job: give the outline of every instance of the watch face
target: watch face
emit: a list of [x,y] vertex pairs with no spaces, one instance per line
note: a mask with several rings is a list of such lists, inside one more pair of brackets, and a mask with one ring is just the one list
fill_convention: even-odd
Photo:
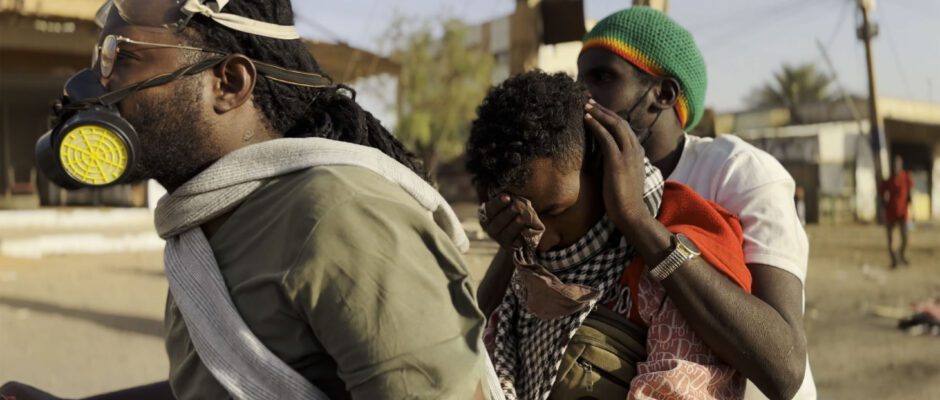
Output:
[[701,254],[699,248],[689,238],[682,234],[677,234],[677,239],[681,245],[685,247],[692,252],[696,256]]

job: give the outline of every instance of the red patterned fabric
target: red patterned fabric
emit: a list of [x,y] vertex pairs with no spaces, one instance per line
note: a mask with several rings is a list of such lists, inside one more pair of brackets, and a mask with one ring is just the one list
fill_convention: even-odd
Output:
[[[635,259],[622,275],[621,284],[630,288],[632,306],[628,317],[648,327],[647,347],[648,359],[638,364],[638,374],[631,383],[630,399],[743,399],[746,382],[742,375],[719,359],[690,329],[678,309],[668,297],[662,285],[649,277],[643,259]],[[689,188],[673,182],[666,182],[658,220],[674,233],[683,233],[699,247],[705,260],[747,292],[751,290],[751,277],[744,261],[743,250],[743,235],[737,218],[714,203],[706,201]]]
[[690,329],[678,309],[666,295],[665,288],[645,275],[640,281],[638,306],[642,318],[650,327],[647,338],[648,359],[637,364],[637,375],[632,381],[628,399],[657,400],[717,399],[743,399],[746,383],[745,378],[730,366],[722,362]]

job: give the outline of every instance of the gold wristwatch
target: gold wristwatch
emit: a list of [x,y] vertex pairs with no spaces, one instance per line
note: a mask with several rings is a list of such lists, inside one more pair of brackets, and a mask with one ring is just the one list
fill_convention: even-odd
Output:
[[690,260],[700,256],[701,253],[697,246],[687,237],[682,233],[673,235],[672,239],[673,249],[667,257],[657,265],[649,271],[650,275],[657,281],[662,281],[682,265]]

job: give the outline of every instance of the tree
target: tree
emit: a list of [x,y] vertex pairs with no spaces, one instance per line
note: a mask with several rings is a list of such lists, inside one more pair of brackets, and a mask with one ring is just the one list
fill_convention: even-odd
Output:
[[491,82],[492,56],[483,50],[468,48],[467,29],[463,23],[453,19],[444,21],[438,28],[440,35],[435,35],[433,24],[423,24],[408,33],[405,29],[409,26],[403,18],[398,18],[386,38],[399,43],[397,57],[402,65],[398,80],[397,117],[396,135],[422,159],[429,174],[433,177],[440,162],[447,161],[461,154],[469,131],[470,123]]
[[801,124],[804,120],[799,111],[799,105],[830,101],[834,98],[829,86],[833,81],[831,77],[817,71],[813,64],[804,64],[796,66],[784,64],[781,70],[774,73],[774,79],[770,82],[752,92],[747,100],[757,108],[784,107],[790,109],[792,121]]

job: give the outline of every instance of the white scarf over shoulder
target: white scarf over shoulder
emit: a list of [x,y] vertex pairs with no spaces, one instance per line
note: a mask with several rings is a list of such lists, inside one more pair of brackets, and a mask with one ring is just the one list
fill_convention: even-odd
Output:
[[[268,179],[312,167],[334,165],[348,165],[366,168],[397,184],[414,198],[463,253],[469,248],[469,241],[452,209],[437,191],[411,170],[374,148],[319,138],[283,138],[249,146],[228,154],[175,191],[163,197],[156,208],[155,223],[160,236],[166,239],[165,267],[171,293],[183,317],[193,344],[203,363],[235,399],[328,399],[325,395],[302,376],[272,353],[249,329],[236,310],[207,239],[200,228],[202,224],[235,208]],[[487,388],[493,399],[502,399],[489,357],[487,361]]]

